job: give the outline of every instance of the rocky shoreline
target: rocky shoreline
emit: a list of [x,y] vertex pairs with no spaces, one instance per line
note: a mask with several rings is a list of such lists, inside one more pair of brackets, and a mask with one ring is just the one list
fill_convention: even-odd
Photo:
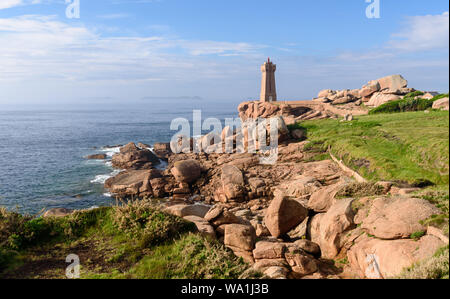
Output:
[[[309,162],[310,154],[303,149],[309,142],[288,138],[279,148],[279,161],[274,165],[260,165],[256,154],[172,154],[169,150],[170,144],[155,144],[155,154],[131,143],[122,148],[121,152],[113,157],[113,166],[133,165],[104,184],[116,196],[122,198],[165,198],[160,207],[166,212],[183,218],[194,223],[202,234],[217,239],[252,266],[249,271],[259,271],[271,278],[384,278],[396,276],[405,268],[434,254],[436,250],[448,243],[448,239],[437,228],[424,226],[420,222],[439,212],[430,202],[407,195],[418,189],[395,187],[393,182],[358,183],[351,173],[332,160]],[[362,198],[348,198],[336,196],[341,190],[351,188],[371,188],[377,191]],[[154,156],[165,159],[167,154],[168,167],[164,171],[153,168]],[[419,240],[411,239],[411,235],[419,231],[425,232]],[[335,260],[347,261],[345,267],[339,268],[334,265]],[[126,161],[129,157],[137,160]]]
[[[233,153],[191,153],[197,140],[192,138],[179,154],[173,154],[170,143],[156,143],[151,150],[149,145],[128,143],[111,160],[113,167],[124,170],[105,182],[105,186],[116,198],[125,199],[153,198],[162,199],[158,205],[164,211],[194,223],[201,234],[219,241],[252,266],[243,277],[257,271],[269,278],[370,278],[375,279],[396,277],[406,268],[433,255],[438,249],[448,244],[448,237],[438,228],[425,224],[426,219],[441,212],[427,200],[416,198],[410,194],[421,189],[391,181],[368,182],[328,152],[328,158],[316,159],[317,153],[308,150],[309,142],[301,129],[289,129],[287,124],[294,124],[300,120],[344,117],[344,121],[352,121],[354,114],[339,115],[328,109],[313,112],[297,108],[298,116],[288,107],[274,103],[242,103],[238,109],[242,121],[263,117],[277,117],[279,121],[278,133],[279,141],[277,162],[272,165],[260,164],[259,153],[240,153],[235,149]],[[328,105],[346,105],[346,111],[353,110],[357,116],[363,103],[378,105],[413,91],[401,76],[392,76],[369,82],[361,90],[347,91],[322,90],[315,101]],[[207,144],[207,147],[225,147],[226,140],[232,140],[235,146],[238,136],[243,136],[243,149],[249,149],[248,131],[244,128],[236,130],[226,127],[223,131],[220,145]],[[66,215],[72,211],[49,212],[47,216]],[[162,162],[168,164],[164,170],[157,166]]]

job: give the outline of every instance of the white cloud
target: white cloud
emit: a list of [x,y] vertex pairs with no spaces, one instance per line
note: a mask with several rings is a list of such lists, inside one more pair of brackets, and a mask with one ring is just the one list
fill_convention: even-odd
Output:
[[0,18],[0,43],[8,46],[0,48],[0,81],[22,80],[59,79],[78,81],[101,81],[110,80],[131,81],[154,80],[176,80],[182,77],[192,81],[202,77],[219,77],[226,73],[239,71],[239,65],[226,70],[207,57],[197,57],[207,55],[221,56],[234,55],[251,57],[258,54],[258,50],[264,46],[242,43],[237,43],[210,41],[189,41],[161,36],[139,37],[103,37],[98,33],[83,26],[70,25],[60,21],[54,16],[46,16],[29,15],[11,18]]
[[393,34],[389,44],[392,48],[404,51],[419,51],[437,49],[448,49],[449,43],[449,12],[444,12],[443,14],[437,15],[415,16],[408,18],[405,28],[401,32]]
[[23,4],[22,0],[1,0],[0,3],[0,9],[5,9],[21,5]]

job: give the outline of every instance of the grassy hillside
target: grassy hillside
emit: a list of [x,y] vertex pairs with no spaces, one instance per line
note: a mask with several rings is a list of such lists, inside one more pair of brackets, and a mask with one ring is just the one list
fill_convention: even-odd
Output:
[[342,122],[338,120],[328,119],[303,122],[295,126],[306,129],[307,137],[311,142],[308,148],[318,151],[325,151],[330,147],[333,154],[340,158],[349,166],[369,180],[393,180],[419,186],[427,185],[427,182],[437,185],[448,185],[449,179],[449,113],[444,111],[432,111],[428,113],[421,111],[390,114],[380,114],[356,117],[353,122]]
[[248,266],[216,241],[209,240],[195,233],[195,225],[177,217],[166,214],[154,209],[144,201],[121,207],[102,208],[81,212],[62,218],[34,218],[0,210],[0,278],[65,278],[65,269],[69,264],[64,261],[69,254],[76,254],[80,257],[81,271],[81,278],[120,278],[157,279],[168,278],[191,279],[211,278],[215,279],[228,278],[237,278]]

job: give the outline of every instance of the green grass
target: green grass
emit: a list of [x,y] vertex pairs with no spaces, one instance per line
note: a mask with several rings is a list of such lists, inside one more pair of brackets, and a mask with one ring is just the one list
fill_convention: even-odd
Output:
[[137,201],[123,206],[109,207],[77,212],[69,216],[61,218],[35,218],[0,209],[0,278],[65,278],[65,269],[64,262],[67,255],[73,253],[80,256],[81,270],[81,278],[219,278],[236,278],[248,268],[244,262],[218,242],[205,238],[196,232],[195,225],[178,217],[164,213],[154,208],[146,201]]
[[367,179],[372,181],[381,180],[389,180],[400,181],[414,185],[426,185],[430,183],[437,185],[448,185],[449,179],[449,113],[444,111],[432,111],[428,114],[421,112],[409,112],[393,114],[380,114],[356,117],[353,122],[343,122],[331,119],[306,121],[291,127],[289,129],[300,128],[306,130],[307,137],[313,148],[331,148],[331,152]]
[[207,240],[198,235],[193,234],[183,235],[182,238],[154,248],[151,253],[147,254],[127,271],[123,273],[116,272],[108,273],[87,273],[83,278],[93,279],[128,278],[137,279],[236,279],[247,267],[242,261],[224,248],[220,243]]

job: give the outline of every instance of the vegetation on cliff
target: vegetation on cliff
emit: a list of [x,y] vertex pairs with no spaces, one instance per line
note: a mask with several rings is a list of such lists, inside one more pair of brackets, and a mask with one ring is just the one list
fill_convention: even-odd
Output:
[[0,209],[0,278],[65,278],[65,257],[70,254],[78,254],[81,262],[81,278],[197,278],[237,278],[248,266],[217,242],[205,238],[195,232],[195,225],[178,217],[166,214],[154,208],[146,201],[120,206],[100,208],[86,211],[79,211],[69,216],[58,218],[35,218]]
[[375,108],[370,110],[369,114],[374,115],[372,114],[389,113],[407,112],[414,111],[423,111],[432,108],[434,102],[442,98],[450,96],[447,94],[442,94],[438,95],[431,99],[418,98],[418,96],[423,95],[423,92],[418,91],[406,95],[403,99],[394,101],[390,101]]

